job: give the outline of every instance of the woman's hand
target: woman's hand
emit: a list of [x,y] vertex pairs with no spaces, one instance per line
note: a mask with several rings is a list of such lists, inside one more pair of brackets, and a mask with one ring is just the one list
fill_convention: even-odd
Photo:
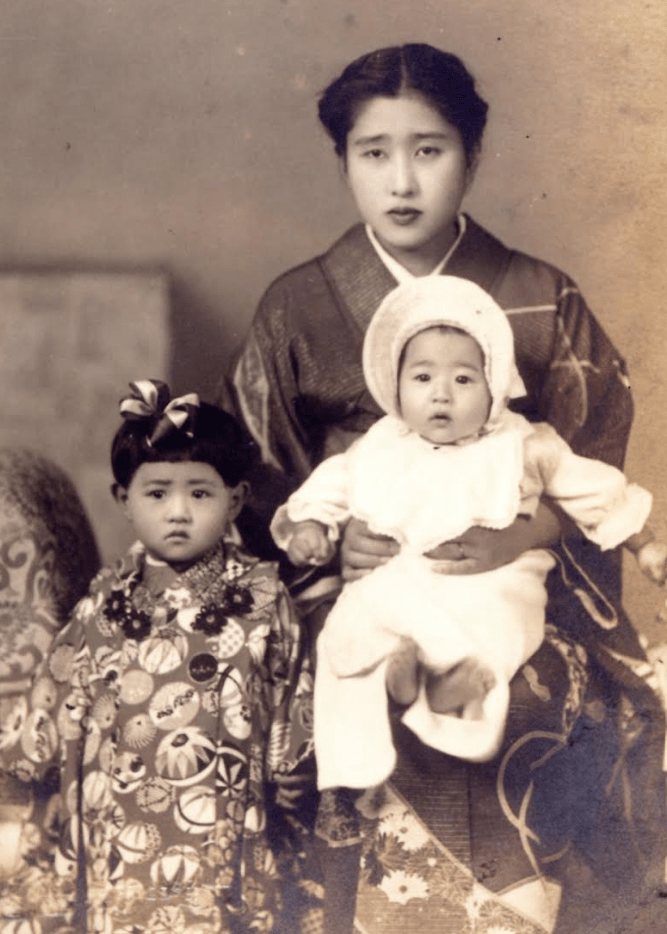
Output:
[[377,535],[369,531],[368,526],[362,520],[351,518],[345,528],[341,548],[341,555],[342,575],[344,580],[351,581],[358,579],[377,567],[386,563],[399,552],[399,544],[390,537]]
[[534,517],[520,516],[506,529],[496,530],[479,527],[472,527],[454,541],[443,543],[425,555],[441,563],[436,570],[449,574],[476,574],[495,569],[511,562],[524,552],[533,548],[546,548],[558,542],[561,532],[560,518],[548,506],[541,502]]

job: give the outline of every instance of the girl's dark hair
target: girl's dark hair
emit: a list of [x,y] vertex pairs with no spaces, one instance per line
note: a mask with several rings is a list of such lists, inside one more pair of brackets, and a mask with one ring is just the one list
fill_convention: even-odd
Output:
[[460,59],[426,44],[407,44],[376,50],[353,61],[322,93],[318,107],[319,119],[334,142],[336,154],[345,157],[348,135],[356,119],[360,105],[375,97],[398,97],[403,91],[417,91],[426,97],[446,120],[458,129],[461,134],[468,163],[471,164],[480,146],[486,122],[488,105],[477,93],[474,80]]
[[227,486],[234,487],[246,477],[258,458],[259,452],[254,441],[232,416],[219,407],[206,403],[201,403],[196,415],[194,438],[189,438],[183,430],[175,429],[151,445],[148,441],[160,416],[125,419],[113,439],[111,450],[111,466],[116,482],[127,489],[140,465],[147,462],[202,462],[211,465],[219,474]]

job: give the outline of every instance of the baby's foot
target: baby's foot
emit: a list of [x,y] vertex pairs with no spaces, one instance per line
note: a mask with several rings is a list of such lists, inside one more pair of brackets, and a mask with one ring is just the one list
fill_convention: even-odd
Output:
[[386,684],[389,695],[398,703],[402,705],[408,705],[413,703],[417,696],[418,690],[417,648],[414,642],[406,638],[402,638],[398,649],[392,653],[387,665]]
[[463,716],[469,719],[480,719],[483,715],[483,700],[496,682],[495,675],[489,667],[474,657],[465,659],[457,665],[445,672],[428,672],[426,679],[426,693],[430,708],[435,712]]

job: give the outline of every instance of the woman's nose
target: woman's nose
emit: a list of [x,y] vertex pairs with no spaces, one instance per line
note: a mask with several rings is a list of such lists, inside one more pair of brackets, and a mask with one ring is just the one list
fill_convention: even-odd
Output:
[[407,156],[397,155],[392,161],[391,186],[392,194],[405,197],[415,193],[417,186],[416,178],[412,162]]

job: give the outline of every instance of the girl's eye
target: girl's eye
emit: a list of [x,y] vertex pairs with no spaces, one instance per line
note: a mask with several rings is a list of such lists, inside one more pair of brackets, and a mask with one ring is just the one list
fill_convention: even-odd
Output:
[[202,499],[208,497],[209,495],[208,491],[202,490],[194,490],[192,494],[194,499]]

